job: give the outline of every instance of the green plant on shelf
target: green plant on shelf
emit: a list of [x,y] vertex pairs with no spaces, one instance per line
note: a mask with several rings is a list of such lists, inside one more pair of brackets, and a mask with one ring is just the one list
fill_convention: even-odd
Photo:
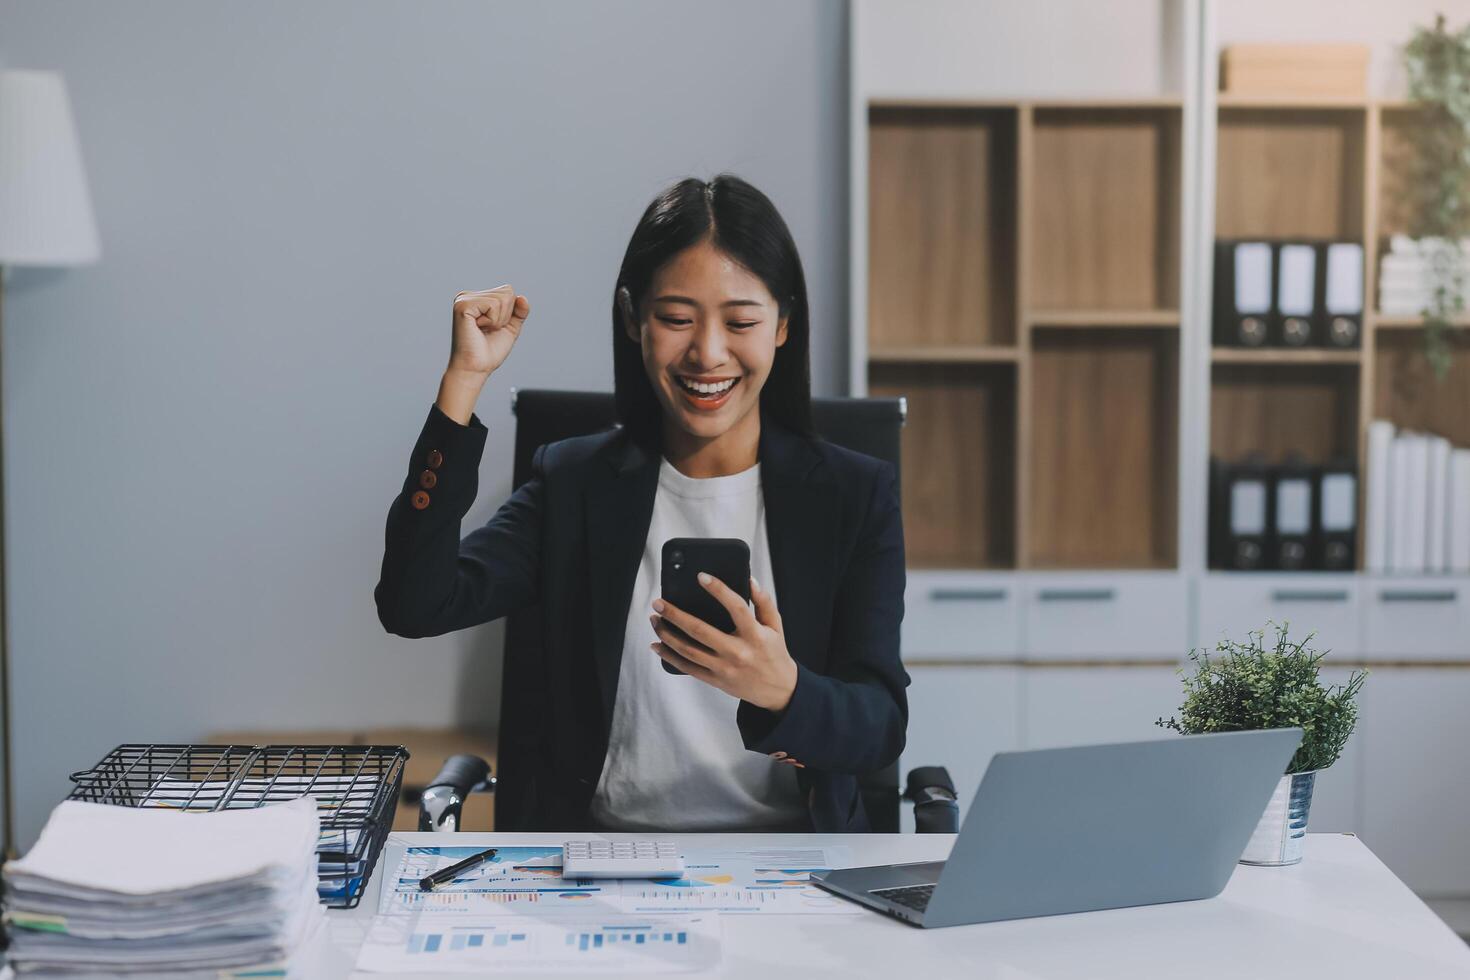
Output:
[[1304,737],[1288,768],[1287,774],[1327,769],[1338,759],[1357,722],[1358,710],[1356,699],[1368,672],[1355,670],[1344,685],[1323,685],[1318,673],[1325,652],[1309,647],[1316,634],[1308,634],[1300,643],[1289,640],[1287,624],[1267,626],[1275,633],[1272,647],[1266,647],[1266,630],[1249,631],[1247,643],[1222,638],[1212,655],[1202,649],[1189,652],[1195,673],[1189,675],[1185,666],[1179,669],[1186,695],[1177,718],[1158,719],[1156,724],[1187,735],[1233,731],[1301,727]]
[[1408,232],[1415,240],[1439,239],[1444,245],[1433,249],[1428,266],[1429,303],[1423,312],[1426,355],[1438,379],[1444,379],[1453,358],[1449,336],[1458,317],[1464,312],[1466,279],[1462,238],[1470,233],[1470,23],[1453,32],[1447,28],[1444,16],[1439,15],[1433,28],[1418,27],[1402,52],[1410,96],[1425,107],[1411,130],[1416,171],[1404,185],[1413,218]]

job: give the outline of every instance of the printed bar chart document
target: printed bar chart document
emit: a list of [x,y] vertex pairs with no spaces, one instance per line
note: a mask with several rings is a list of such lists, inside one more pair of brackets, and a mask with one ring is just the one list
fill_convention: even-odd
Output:
[[530,915],[504,916],[380,915],[375,918],[355,965],[360,972],[433,973],[552,972],[652,974],[707,971],[719,965],[721,937],[718,915],[665,917],[541,918]]

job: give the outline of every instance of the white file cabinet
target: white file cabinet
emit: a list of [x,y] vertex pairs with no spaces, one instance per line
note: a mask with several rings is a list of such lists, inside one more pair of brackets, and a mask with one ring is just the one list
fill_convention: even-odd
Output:
[[[904,653],[911,677],[911,723],[903,767],[938,763],[951,769],[964,813],[995,751],[1176,736],[1153,723],[1177,713],[1184,691],[1177,669],[1191,647],[1212,648],[1223,635],[1239,640],[1272,622],[1289,624],[1294,639],[1316,631],[1315,647],[1329,651],[1322,678],[1329,684],[1346,684],[1353,668],[1333,662],[1368,660],[1371,674],[1359,697],[1360,721],[1341,759],[1318,776],[1310,820],[1312,831],[1360,833],[1394,871],[1424,896],[1470,896],[1470,766],[1462,747],[1470,744],[1470,577],[1395,577],[1315,573],[910,572]],[[906,806],[902,826],[911,830],[912,819]]]
[[[1356,576],[1306,573],[1282,574],[1260,573],[1208,573],[1200,580],[1195,645],[1212,650],[1222,637],[1245,643],[1248,631],[1265,629],[1269,621],[1290,626],[1290,636],[1299,640],[1311,632],[1317,633],[1313,646],[1341,657],[1357,657],[1362,651],[1360,616],[1360,583]],[[1272,642],[1269,630],[1265,641]]]
[[[1019,667],[973,664],[961,666],[909,666],[911,682],[908,692],[910,715],[907,742],[900,763],[900,780],[906,780],[909,769],[923,765],[945,765],[955,782],[962,820],[991,758],[996,752],[1017,748],[1020,671]],[[901,810],[902,830],[913,832],[912,805],[904,803]]]
[[1018,658],[1021,650],[1018,583],[1013,575],[947,571],[909,570],[905,597],[905,615],[902,630],[902,648],[905,659],[972,659],[977,657]]
[[1078,659],[1150,659],[1182,657],[1188,650],[1188,591],[1186,578],[1175,572],[1154,573],[1114,572],[1106,573],[1029,573],[1025,575],[1024,636],[1028,660]]
[[1441,576],[1417,578],[1375,577],[1364,582],[1364,653],[1371,658],[1396,659],[1470,659],[1470,578]]

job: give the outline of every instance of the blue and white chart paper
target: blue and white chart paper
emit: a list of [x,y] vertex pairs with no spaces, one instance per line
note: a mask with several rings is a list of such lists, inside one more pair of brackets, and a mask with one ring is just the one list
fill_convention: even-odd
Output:
[[541,918],[531,911],[509,916],[414,914],[376,916],[359,954],[356,969],[363,972],[404,973],[433,973],[552,972],[650,974],[708,971],[719,965],[721,936],[718,915],[655,917],[612,916],[593,918],[557,916]]

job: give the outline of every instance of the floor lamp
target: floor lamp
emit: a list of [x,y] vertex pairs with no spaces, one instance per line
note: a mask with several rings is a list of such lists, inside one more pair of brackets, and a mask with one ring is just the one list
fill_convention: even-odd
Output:
[[[63,78],[55,72],[0,70],[0,318],[3,318],[4,282],[10,266],[71,266],[92,263],[100,257],[100,245],[76,131]],[[4,839],[0,862],[14,855],[15,826],[12,705],[10,696],[9,621],[6,592],[3,448],[4,436],[3,395],[0,391],[0,781],[3,804]]]

